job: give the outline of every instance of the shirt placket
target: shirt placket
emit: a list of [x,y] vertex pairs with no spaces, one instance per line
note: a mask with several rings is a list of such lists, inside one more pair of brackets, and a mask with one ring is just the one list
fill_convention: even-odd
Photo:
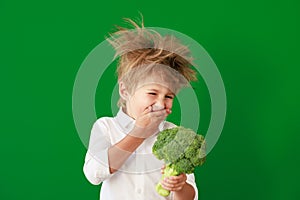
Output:
[[145,168],[145,164],[143,159],[140,159],[141,157],[144,152],[145,145],[143,144],[135,151],[136,157],[135,162],[136,160],[136,178],[137,182],[136,187],[136,193],[138,198],[136,199],[140,199],[143,200],[145,195],[146,190],[145,189],[145,180],[144,173],[143,169]]

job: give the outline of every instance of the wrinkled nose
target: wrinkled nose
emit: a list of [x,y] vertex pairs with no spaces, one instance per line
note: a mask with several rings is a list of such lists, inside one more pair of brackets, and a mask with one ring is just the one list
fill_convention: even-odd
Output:
[[152,111],[154,111],[161,110],[165,108],[165,104],[164,101],[160,100],[157,100],[153,106],[152,107]]

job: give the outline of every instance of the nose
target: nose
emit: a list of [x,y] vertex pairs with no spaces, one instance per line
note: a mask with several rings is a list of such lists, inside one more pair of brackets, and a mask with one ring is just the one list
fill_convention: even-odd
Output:
[[158,98],[155,102],[153,106],[152,104],[152,110],[154,111],[161,110],[165,108],[165,103],[163,99]]

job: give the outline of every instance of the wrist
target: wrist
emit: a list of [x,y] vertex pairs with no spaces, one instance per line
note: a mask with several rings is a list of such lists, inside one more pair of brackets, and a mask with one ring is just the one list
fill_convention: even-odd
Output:
[[131,146],[136,148],[144,142],[145,138],[134,136],[136,135],[129,134],[125,137],[127,137],[127,141],[130,145],[131,143]]
[[185,183],[181,189],[177,191],[174,191],[174,199],[177,200],[181,200],[181,199],[185,200],[190,199],[188,200],[193,200],[195,198],[195,194],[196,194],[195,190],[193,186],[186,182]]
[[178,192],[182,192],[188,185],[186,181],[183,186],[182,186],[180,190],[174,191],[175,193]]
[[133,129],[128,135],[132,136],[134,138],[144,140],[152,135],[153,135],[159,131],[157,127],[156,129],[154,128],[145,128],[135,125],[135,127]]

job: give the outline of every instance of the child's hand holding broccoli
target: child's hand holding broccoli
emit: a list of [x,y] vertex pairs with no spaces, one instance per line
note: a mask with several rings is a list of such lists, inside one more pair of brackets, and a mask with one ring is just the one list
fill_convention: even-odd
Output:
[[[162,177],[164,186],[167,188],[172,185],[173,186],[175,185],[176,189],[170,188],[173,191],[177,189],[181,189],[183,186],[182,182],[184,178],[186,179],[185,173],[189,174],[194,172],[194,168],[203,164],[205,160],[204,137],[200,135],[198,135],[193,131],[191,129],[187,129],[183,127],[176,127],[171,129],[167,129],[159,133],[157,139],[152,148],[153,154],[159,159],[164,161],[166,165],[164,172]],[[163,188],[161,183],[157,183],[156,189],[159,194],[163,196],[168,196],[170,193],[170,191]],[[173,177],[173,180],[167,178],[180,175],[179,177]]]
[[[175,176],[165,177],[165,178],[161,180],[161,185],[165,188],[170,191],[179,191],[183,188],[186,183],[187,177],[185,173],[183,173],[177,176]],[[162,169],[162,174],[164,174],[165,166],[165,164]]]

